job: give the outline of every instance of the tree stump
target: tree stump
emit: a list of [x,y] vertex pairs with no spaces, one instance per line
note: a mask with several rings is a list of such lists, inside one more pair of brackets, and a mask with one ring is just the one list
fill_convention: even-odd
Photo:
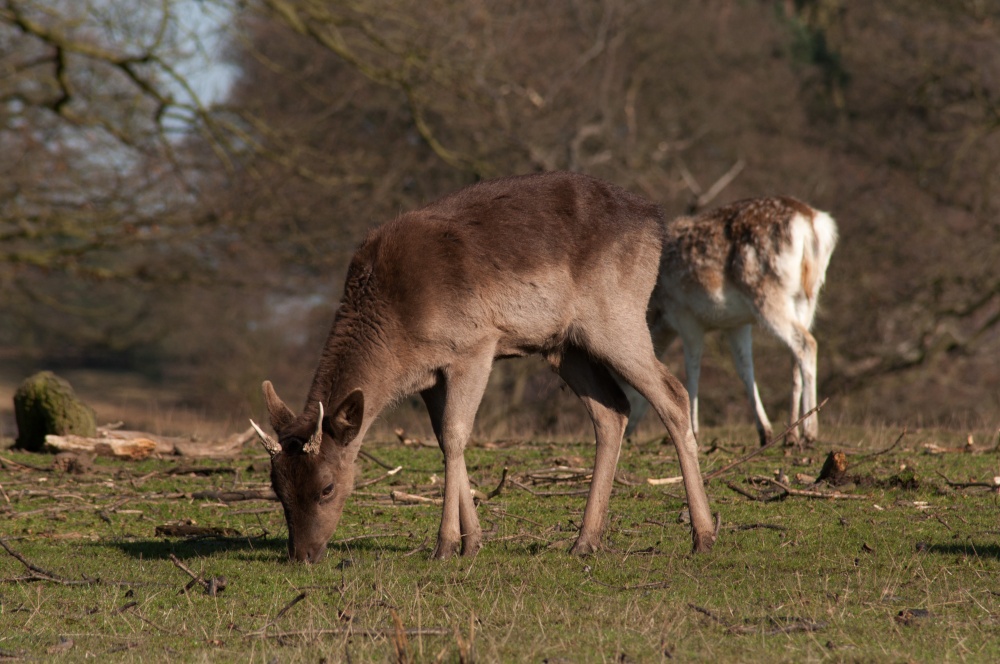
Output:
[[92,437],[96,435],[95,411],[77,398],[70,384],[50,371],[42,371],[29,377],[20,385],[13,398],[18,434],[16,447],[30,451],[43,451],[45,447],[45,437],[50,434]]
[[844,452],[836,451],[831,451],[828,456],[816,481],[825,481],[832,485],[837,485],[843,483],[846,478],[846,473],[848,466],[847,457]]

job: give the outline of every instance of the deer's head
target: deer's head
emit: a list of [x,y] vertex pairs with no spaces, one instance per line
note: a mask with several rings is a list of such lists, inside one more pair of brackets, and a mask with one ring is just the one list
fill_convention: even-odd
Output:
[[314,412],[310,408],[297,417],[277,395],[269,381],[264,381],[263,389],[272,427],[277,435],[277,441],[250,421],[271,457],[271,484],[282,505],[288,529],[288,551],[290,560],[313,563],[322,558],[328,541],[338,525],[347,498],[353,488],[353,467],[358,448],[354,443],[360,431],[364,410],[364,398],[360,389],[352,392],[327,413],[321,402]]

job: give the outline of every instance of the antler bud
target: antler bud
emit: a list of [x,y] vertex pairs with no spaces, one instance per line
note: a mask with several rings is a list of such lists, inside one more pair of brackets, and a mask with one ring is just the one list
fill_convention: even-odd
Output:
[[250,422],[253,428],[256,432],[262,444],[272,458],[278,453],[282,451],[280,444],[278,443],[268,435],[251,419]]
[[322,403],[318,401],[319,412],[316,431],[310,438],[308,442],[303,447],[303,452],[310,454],[319,454],[323,436],[322,424],[324,416],[324,409]]

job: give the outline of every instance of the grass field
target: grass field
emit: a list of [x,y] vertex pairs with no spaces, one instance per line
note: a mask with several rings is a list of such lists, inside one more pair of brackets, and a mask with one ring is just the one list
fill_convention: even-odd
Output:
[[[906,661],[1000,661],[1000,510],[993,478],[1000,474],[997,432],[967,431],[920,430],[899,437],[899,429],[826,427],[823,440],[811,449],[770,449],[709,482],[711,508],[722,516],[718,543],[711,554],[692,556],[680,485],[650,485],[646,479],[679,475],[673,448],[656,440],[625,444],[603,552],[580,560],[568,555],[584,505],[593,442],[477,443],[468,452],[469,471],[485,498],[509,471],[501,492],[478,505],[486,543],[476,559],[430,560],[441,509],[431,502],[411,504],[390,498],[392,491],[433,499],[440,495],[443,466],[438,449],[398,443],[367,443],[364,449],[388,467],[403,466],[394,476],[373,460],[362,459],[357,488],[324,561],[314,567],[287,563],[284,520],[277,502],[239,499],[267,489],[266,454],[250,447],[240,459],[226,462],[154,459],[135,462],[99,459],[80,475],[56,470],[51,456],[0,450],[0,555],[0,660],[97,661],[415,662]],[[701,462],[706,475],[753,451],[757,434],[748,426],[703,431]],[[831,449],[847,452],[849,477],[835,498],[809,496],[834,489],[811,483]],[[216,529],[189,537],[167,536],[162,528],[183,525]],[[792,495],[770,482],[781,472]]]

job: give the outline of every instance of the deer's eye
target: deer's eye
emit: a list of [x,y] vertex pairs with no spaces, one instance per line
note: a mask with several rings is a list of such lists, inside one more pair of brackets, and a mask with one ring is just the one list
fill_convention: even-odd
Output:
[[331,483],[324,487],[321,493],[321,498],[325,498],[332,494],[334,489],[334,485],[335,484]]

